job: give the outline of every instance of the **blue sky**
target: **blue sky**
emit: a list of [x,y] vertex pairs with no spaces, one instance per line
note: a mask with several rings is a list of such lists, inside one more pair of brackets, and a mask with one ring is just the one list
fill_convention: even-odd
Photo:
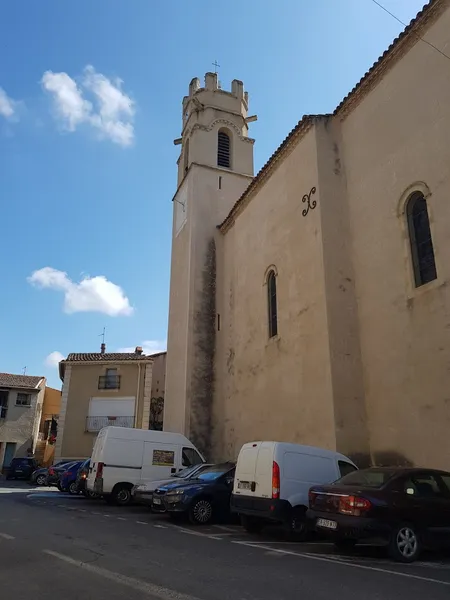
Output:
[[[76,2],[16,0],[2,3],[0,10],[0,174],[2,217],[2,290],[0,296],[0,371],[46,375],[52,385],[60,385],[56,369],[46,357],[54,353],[98,351],[104,326],[108,351],[141,345],[156,350],[164,345],[167,333],[172,204],[176,183],[176,164],[179,148],[172,145],[181,128],[181,101],[193,76],[204,76],[217,58],[222,88],[229,89],[232,78],[242,79],[250,97],[250,111],[259,118],[250,128],[255,139],[255,165],[258,170],[304,113],[331,112],[404,27],[369,0],[253,0],[228,2],[135,0],[80,0]],[[423,6],[424,0],[383,0],[384,5],[407,23]]]

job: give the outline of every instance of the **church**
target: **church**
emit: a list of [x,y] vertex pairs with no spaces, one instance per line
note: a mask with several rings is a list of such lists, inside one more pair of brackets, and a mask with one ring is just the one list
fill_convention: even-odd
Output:
[[164,430],[183,432],[212,460],[236,459],[242,443],[255,440],[277,440],[337,449],[361,465],[415,465],[449,469],[450,448],[450,262],[446,253],[450,250],[450,0],[431,0],[331,114],[305,115],[255,176],[253,165],[253,145],[250,129],[255,117],[249,110],[249,97],[241,81],[234,80],[229,91],[221,88],[215,73],[207,73],[203,85],[194,77],[182,102],[182,133],[174,143],[180,146],[177,187],[173,200],[173,227]]

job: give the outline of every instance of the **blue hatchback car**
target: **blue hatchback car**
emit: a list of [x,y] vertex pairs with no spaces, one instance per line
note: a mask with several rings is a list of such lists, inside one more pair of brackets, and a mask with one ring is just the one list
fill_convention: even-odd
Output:
[[75,495],[79,493],[77,482],[77,475],[78,471],[84,463],[86,461],[78,461],[73,463],[69,466],[68,470],[64,471],[59,479],[58,488],[61,492],[68,492]]
[[229,462],[210,466],[201,470],[198,475],[190,479],[167,484],[156,489],[153,494],[153,506],[160,508],[162,504],[169,515],[173,517],[184,515],[188,516],[191,522],[195,524],[206,524],[217,518],[230,517],[230,499],[233,486],[235,470],[235,464]]

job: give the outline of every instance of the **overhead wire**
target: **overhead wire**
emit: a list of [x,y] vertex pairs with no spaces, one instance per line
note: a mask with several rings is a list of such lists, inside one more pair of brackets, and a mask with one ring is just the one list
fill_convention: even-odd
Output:
[[[409,25],[403,21],[388,9],[384,6],[377,0],[371,0],[372,2],[401,24],[405,27]],[[418,39],[436,51],[444,57],[450,60],[450,56],[445,53],[430,42],[419,35],[414,33]]]

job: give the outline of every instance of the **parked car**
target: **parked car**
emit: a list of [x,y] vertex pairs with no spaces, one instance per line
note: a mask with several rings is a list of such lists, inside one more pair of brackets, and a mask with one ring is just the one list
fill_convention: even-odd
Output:
[[54,465],[49,467],[47,475],[47,485],[52,486],[58,486],[60,477],[65,470],[76,461],[60,461]]
[[67,491],[71,494],[75,495],[79,493],[77,482],[77,474],[79,469],[83,465],[84,461],[79,461],[69,464],[66,469],[62,474],[59,479],[58,488],[62,493]]
[[[50,467],[40,467],[34,471],[31,477],[30,482],[40,486],[48,485],[48,474]],[[59,467],[67,464],[73,461],[60,461],[52,467]]]
[[417,559],[425,546],[435,548],[450,545],[450,473],[433,469],[389,468],[370,468],[348,474],[331,485],[312,487],[309,494],[309,506],[308,517],[313,520],[317,529],[333,540],[338,548],[345,549],[353,548],[357,542],[364,540],[366,543],[383,541],[387,545],[390,556],[397,561],[412,562]]
[[95,499],[93,498],[98,498],[98,495],[94,492],[89,491],[86,486],[86,483],[89,471],[90,465],[90,459],[87,459],[81,466],[77,471],[76,482],[78,492],[81,492],[85,497]]
[[[211,466],[210,464],[204,463],[185,468],[171,476],[171,478],[157,481],[153,481],[145,484],[141,484],[134,486],[132,493],[134,501],[138,503],[151,507],[154,490],[159,487],[173,483],[180,483],[181,480],[188,480],[196,477],[198,473]],[[162,504],[160,509],[156,512],[166,512]]]
[[42,468],[37,468],[32,474],[30,478],[30,483],[40,486],[42,486],[46,485],[47,479],[48,468],[46,467],[40,467]]
[[38,467],[38,463],[34,458],[24,457],[16,457],[12,459],[6,474],[6,480],[18,479],[22,479],[29,480],[34,470]]
[[132,489],[134,485],[164,479],[186,467],[204,463],[204,459],[191,442],[183,434],[149,430],[109,426],[102,429],[97,436],[92,454],[90,470],[87,481],[87,489],[101,495],[108,502],[120,505],[128,505],[132,500]]
[[154,493],[152,507],[157,510],[162,504],[171,517],[187,515],[193,524],[206,524],[215,519],[228,517],[230,512],[230,498],[233,486],[235,467],[234,463],[224,463],[210,466],[204,469],[191,479],[167,484],[156,489]]
[[259,441],[244,444],[238,456],[234,486],[231,501],[231,511],[240,515],[242,525],[249,533],[259,533],[268,523],[279,523],[285,526],[289,534],[294,534],[296,538],[306,537],[307,529],[306,512],[308,508],[308,493],[311,486],[316,483],[324,484],[334,481],[349,472],[357,470],[356,466],[348,457],[336,452],[315,447],[274,441]]

